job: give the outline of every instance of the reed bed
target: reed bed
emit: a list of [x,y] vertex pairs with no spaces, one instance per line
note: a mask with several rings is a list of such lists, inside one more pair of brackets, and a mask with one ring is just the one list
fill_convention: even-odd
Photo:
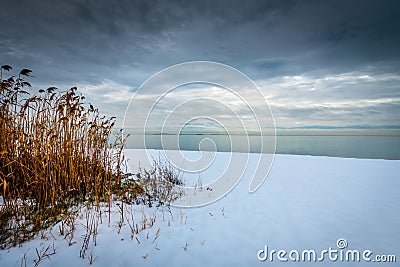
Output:
[[57,220],[57,215],[67,212],[71,205],[80,201],[100,202],[107,201],[117,192],[121,193],[124,174],[122,172],[123,157],[122,152],[125,141],[121,133],[117,134],[114,142],[110,145],[110,139],[115,121],[115,117],[107,118],[100,115],[99,110],[90,105],[84,105],[84,96],[77,93],[77,88],[73,87],[66,91],[60,91],[54,86],[33,95],[29,92],[31,85],[25,79],[31,76],[31,70],[23,69],[18,75],[4,79],[3,74],[13,68],[5,64],[1,68],[0,79],[0,171],[0,248],[15,245],[30,238],[41,229],[46,228]]

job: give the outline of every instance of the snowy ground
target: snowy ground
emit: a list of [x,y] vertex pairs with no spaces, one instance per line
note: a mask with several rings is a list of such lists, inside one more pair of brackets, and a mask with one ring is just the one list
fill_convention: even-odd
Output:
[[[87,266],[92,259],[94,266],[278,266],[395,266],[395,263],[355,262],[330,261],[327,254],[323,262],[292,262],[286,254],[287,262],[280,262],[275,253],[273,262],[257,260],[257,252],[263,249],[292,251],[315,250],[318,258],[324,249],[338,249],[336,242],[341,238],[346,239],[348,247],[341,250],[372,250],[371,260],[377,255],[396,255],[396,261],[400,262],[400,193],[400,161],[334,158],[309,156],[277,155],[269,176],[259,190],[252,194],[247,193],[251,177],[251,168],[246,172],[242,181],[225,197],[213,204],[198,208],[166,208],[123,205],[125,217],[121,218],[121,204],[114,203],[111,212],[111,220],[108,224],[108,209],[105,204],[101,209],[103,219],[91,225],[97,225],[97,235],[91,235],[86,249],[82,249],[87,232],[87,221],[91,222],[91,215],[96,211],[87,212],[82,208],[82,217],[74,222],[76,230],[73,237],[65,236],[70,226],[64,224],[64,236],[60,232],[61,224],[19,247],[0,251],[0,266],[33,266],[42,254],[41,266]],[[214,165],[201,174],[203,186],[219,173],[221,162],[229,158],[227,153],[218,153]],[[132,166],[142,161],[137,151],[131,150],[126,152]],[[140,233],[132,233],[130,225],[136,225]],[[250,158],[250,166],[256,162],[253,154]],[[195,158],[197,152],[184,152]],[[154,156],[158,157],[159,151],[150,151]],[[85,255],[80,257],[82,250]]]

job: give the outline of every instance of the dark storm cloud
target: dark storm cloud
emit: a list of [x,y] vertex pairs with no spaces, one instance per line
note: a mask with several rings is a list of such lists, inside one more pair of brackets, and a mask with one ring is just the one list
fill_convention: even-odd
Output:
[[[108,94],[108,98],[122,91],[127,92],[126,86],[134,90],[148,77],[164,68],[177,63],[194,60],[208,60],[220,62],[236,67],[257,81],[298,75],[319,79],[326,76],[367,70],[373,76],[384,74],[399,75],[400,65],[400,1],[394,1],[217,1],[67,1],[29,1],[7,0],[1,2],[0,15],[1,28],[0,35],[0,64],[9,64],[17,68],[27,67],[33,69],[39,84],[64,86],[98,84],[102,92],[107,91],[105,84],[122,87]],[[369,97],[398,97],[397,79],[380,84],[378,80],[373,86],[363,90],[355,84],[352,90],[336,91],[334,86],[309,97],[310,101],[338,97],[342,99],[365,99]],[[300,97],[304,92],[302,87],[293,87]],[[290,94],[279,96],[290,98]]]
[[211,1],[23,1],[3,1],[1,12],[1,46],[2,60],[20,65],[26,64],[43,67],[44,63],[50,68],[54,66],[71,71],[71,76],[96,74],[101,76],[115,68],[125,73],[127,67],[138,67],[156,71],[160,68],[187,60],[216,60],[248,70],[258,75],[280,75],[284,72],[299,73],[318,68],[323,64],[338,71],[349,66],[360,64],[371,64],[385,59],[396,65],[399,58],[397,50],[399,46],[400,18],[398,1]]

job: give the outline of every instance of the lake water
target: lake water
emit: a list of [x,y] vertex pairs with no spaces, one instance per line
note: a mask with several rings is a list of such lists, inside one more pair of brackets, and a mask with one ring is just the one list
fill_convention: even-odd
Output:
[[[276,138],[276,154],[283,154],[308,155],[354,158],[389,159],[396,160],[400,160],[400,136],[376,135],[278,135]],[[274,137],[270,136],[261,137],[259,136],[234,135],[201,134],[197,135],[190,134],[188,135],[152,135],[138,136],[134,135],[130,136],[127,142],[127,148],[146,148],[150,149],[187,150],[196,151],[200,150],[211,151],[218,151],[249,152],[258,153],[262,151],[269,154],[273,151]],[[261,148],[261,142],[265,145]]]

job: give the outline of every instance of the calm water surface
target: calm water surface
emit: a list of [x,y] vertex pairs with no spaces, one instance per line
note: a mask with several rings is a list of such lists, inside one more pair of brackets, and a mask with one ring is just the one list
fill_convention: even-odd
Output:
[[[400,159],[400,136],[361,135],[357,136],[329,135],[289,135],[289,136],[276,136],[276,154],[283,154],[310,155],[356,158],[389,159]],[[171,149],[175,150],[179,149],[196,151],[200,150],[225,152],[229,151],[240,152],[251,152],[255,153],[263,151],[269,154],[273,149],[273,136],[262,137],[258,136],[232,135],[191,135],[146,135],[143,137],[132,135],[127,142],[127,148]],[[262,149],[261,145],[262,141],[264,145]]]

